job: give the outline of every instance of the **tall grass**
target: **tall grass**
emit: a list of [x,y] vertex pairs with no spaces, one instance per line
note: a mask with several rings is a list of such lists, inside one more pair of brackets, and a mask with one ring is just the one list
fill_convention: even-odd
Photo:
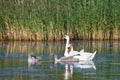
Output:
[[95,39],[99,40],[110,39],[108,40],[114,39],[119,40],[120,38],[119,33],[120,35],[120,15],[119,17],[120,11],[120,1],[118,0],[11,0],[13,1],[7,0],[1,0],[0,3],[0,40],[61,40],[61,37],[65,34],[69,34],[69,36],[73,39],[86,39],[91,40]]

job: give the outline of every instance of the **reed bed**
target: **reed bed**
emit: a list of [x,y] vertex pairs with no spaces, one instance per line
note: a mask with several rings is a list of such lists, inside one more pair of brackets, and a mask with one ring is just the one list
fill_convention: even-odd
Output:
[[0,0],[0,40],[19,40],[42,41],[47,40],[52,41],[57,40],[61,40],[64,34],[68,34],[71,38],[71,39],[96,40],[112,40],[110,39],[119,40],[120,38],[120,15],[119,17],[120,11],[120,1],[118,0],[11,0],[13,1],[7,0]]

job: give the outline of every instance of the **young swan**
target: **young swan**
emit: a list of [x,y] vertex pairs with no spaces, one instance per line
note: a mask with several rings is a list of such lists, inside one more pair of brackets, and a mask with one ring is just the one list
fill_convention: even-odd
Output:
[[65,61],[74,62],[78,61],[78,59],[76,59],[72,58],[79,53],[75,54],[77,53],[73,53],[73,46],[70,44],[68,44],[67,49],[67,53],[66,51],[67,55],[68,56],[64,56],[58,59],[56,54],[55,56],[54,54],[55,63],[60,62],[65,62],[63,61],[67,62]]
[[35,63],[39,61],[41,61],[42,58],[37,56],[35,56],[34,57],[33,52],[29,53],[28,54],[28,63]]

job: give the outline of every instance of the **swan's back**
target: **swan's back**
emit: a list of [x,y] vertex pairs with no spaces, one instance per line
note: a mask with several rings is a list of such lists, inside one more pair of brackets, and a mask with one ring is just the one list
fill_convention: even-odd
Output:
[[43,58],[36,56],[34,56],[33,53],[29,53],[28,56],[28,62],[31,63],[31,62],[34,63],[41,60]]

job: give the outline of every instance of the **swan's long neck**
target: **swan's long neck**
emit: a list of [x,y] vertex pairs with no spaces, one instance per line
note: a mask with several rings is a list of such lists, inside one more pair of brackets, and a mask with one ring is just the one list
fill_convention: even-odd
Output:
[[66,43],[65,51],[64,56],[67,56],[68,55],[67,50],[69,42],[69,39],[65,39],[67,40]]

